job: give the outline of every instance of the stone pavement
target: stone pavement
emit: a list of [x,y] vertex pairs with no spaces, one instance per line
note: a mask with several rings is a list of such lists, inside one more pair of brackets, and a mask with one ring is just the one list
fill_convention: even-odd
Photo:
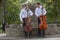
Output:
[[60,40],[60,34],[58,35],[46,35],[46,38],[39,38],[39,37],[27,38],[27,39],[23,37],[6,37],[6,34],[0,34],[0,40]]
[[0,40],[60,40],[60,37],[57,38],[57,37],[53,38],[37,38],[27,39],[15,38],[11,38],[3,39],[5,38],[1,39]]

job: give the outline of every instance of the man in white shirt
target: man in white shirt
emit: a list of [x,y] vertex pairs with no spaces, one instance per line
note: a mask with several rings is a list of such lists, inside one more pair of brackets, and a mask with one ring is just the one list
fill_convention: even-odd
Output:
[[[43,6],[39,4],[41,3],[36,3],[36,5],[35,14],[38,19],[38,25],[39,25],[41,22],[39,18],[41,15],[46,15],[46,9],[42,7]],[[45,34],[45,30],[41,30],[40,31],[39,26],[38,27],[38,33],[39,37],[43,36],[43,38]],[[43,10],[43,11],[42,12],[42,10]],[[42,33],[41,34],[41,32],[42,32]]]
[[[22,23],[23,21],[23,29],[25,27],[26,23],[25,21],[27,17],[29,17],[33,15],[33,12],[30,10],[28,5],[25,5],[25,7],[21,9],[20,15],[20,19]],[[24,29],[25,35],[26,38],[28,35],[28,34]],[[33,33],[29,32],[29,36],[33,35],[31,34]]]

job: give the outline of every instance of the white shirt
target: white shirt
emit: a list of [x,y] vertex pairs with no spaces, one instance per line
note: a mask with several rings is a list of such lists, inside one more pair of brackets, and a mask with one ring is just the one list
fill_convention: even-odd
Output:
[[27,11],[25,8],[23,8],[20,13],[20,20],[23,21],[22,19],[25,18],[29,17],[28,16],[29,13],[29,16],[32,16],[33,14],[33,12],[29,9],[28,13]]
[[41,5],[39,9],[38,6],[35,10],[35,14],[38,18],[40,15],[46,15],[46,9],[44,7],[42,12],[42,7]]

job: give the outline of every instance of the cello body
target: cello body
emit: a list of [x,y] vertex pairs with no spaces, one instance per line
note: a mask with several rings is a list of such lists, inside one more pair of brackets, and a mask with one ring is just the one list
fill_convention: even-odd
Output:
[[41,30],[45,30],[49,27],[48,26],[46,22],[46,16],[44,15],[40,16],[39,18],[41,22],[39,25],[39,29]]
[[24,28],[25,31],[27,32],[31,32],[32,31],[32,27],[30,23],[31,21],[32,20],[28,17],[29,18],[26,18],[25,22],[26,24]]

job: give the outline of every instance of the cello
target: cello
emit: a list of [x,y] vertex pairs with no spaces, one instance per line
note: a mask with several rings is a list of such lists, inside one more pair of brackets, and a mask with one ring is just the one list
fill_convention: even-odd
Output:
[[48,26],[46,22],[46,17],[47,16],[43,15],[43,6],[42,9],[42,14],[39,18],[41,22],[39,25],[39,29],[41,30],[45,30],[49,27]]
[[29,18],[26,18],[25,22],[26,24],[24,28],[25,31],[27,32],[31,32],[32,31],[32,27],[30,23],[31,21],[32,20],[28,17]]
[[24,30],[27,32],[31,32],[33,28],[32,27],[30,23],[31,21],[30,14],[28,12],[30,10],[27,10],[27,17],[25,20],[26,26],[25,24]]

